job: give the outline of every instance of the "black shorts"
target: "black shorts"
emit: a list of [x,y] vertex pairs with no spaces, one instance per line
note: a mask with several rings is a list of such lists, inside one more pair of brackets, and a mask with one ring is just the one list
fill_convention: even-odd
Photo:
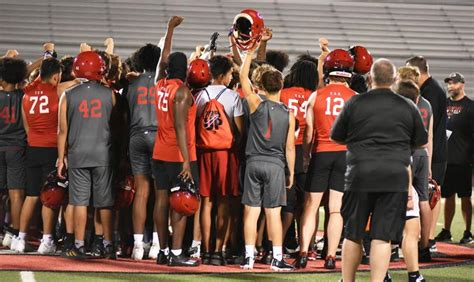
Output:
[[130,157],[130,161],[133,175],[152,175],[152,158],[155,138],[156,136],[156,131],[146,131],[137,133],[130,137],[129,151]]
[[441,193],[443,198],[448,198],[455,194],[459,197],[471,197],[472,193],[472,169],[471,165],[451,165],[451,164],[447,166],[445,181],[443,186],[442,184]]
[[[153,160],[153,164],[152,168],[153,172],[153,176],[155,180],[155,188],[158,190],[168,190],[174,187],[177,181],[177,176],[181,173],[182,169],[182,162],[170,162],[158,160]],[[191,167],[191,172],[196,188],[199,188],[199,173],[198,168],[197,161],[193,161],[190,163]]]
[[242,204],[253,207],[274,208],[284,206],[287,204],[286,198],[285,177],[285,171],[284,167],[273,162],[269,161],[253,160],[247,161],[244,185],[244,190],[242,198]]
[[282,207],[282,212],[290,213],[294,213],[298,211],[303,209],[304,201],[304,187],[306,179],[306,173],[299,173],[294,176],[294,186],[290,189],[286,189],[287,193],[287,205]]
[[25,156],[25,149],[18,149],[16,150],[0,151],[0,190],[5,189],[25,189],[26,185],[26,179]]
[[305,187],[305,192],[324,192],[329,189],[343,192],[345,183],[346,159],[346,151],[341,151],[337,152],[321,152],[312,154],[308,170]]
[[99,208],[104,208],[114,206],[114,198],[112,186],[113,169],[109,166],[102,167],[82,168],[68,168],[69,182],[69,204],[76,206],[89,206],[92,201],[92,207]]
[[400,242],[401,241],[406,218],[406,208],[408,196],[408,192],[382,192],[378,193],[346,191],[343,196],[341,213],[344,221],[344,238],[358,242],[362,240],[364,236],[366,226],[370,215],[372,214],[369,235],[370,239],[374,239],[386,241]]
[[55,168],[57,157],[57,148],[49,147],[27,147],[26,152],[26,174],[27,178],[26,183],[26,196],[36,197],[40,195],[41,188],[43,185],[49,173],[51,173]]
[[429,171],[429,157],[422,155],[413,155],[412,170],[413,185],[419,197],[419,201],[428,201],[429,199],[428,191]]
[[438,185],[442,186],[444,184],[446,171],[447,167],[447,163],[445,162],[441,162],[439,163],[432,163],[431,169],[432,171],[432,178],[436,181]]

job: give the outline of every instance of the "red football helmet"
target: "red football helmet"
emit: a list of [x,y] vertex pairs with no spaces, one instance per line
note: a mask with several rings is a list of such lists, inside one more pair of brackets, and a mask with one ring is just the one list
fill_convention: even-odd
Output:
[[187,82],[190,88],[194,89],[203,88],[207,86],[211,80],[211,76],[208,61],[201,59],[194,59],[189,65],[187,73]]
[[93,51],[88,51],[78,54],[76,57],[73,64],[73,71],[76,78],[82,78],[94,81],[100,81],[104,75],[105,69],[105,64],[103,60],[100,55]]
[[436,181],[435,180],[430,178],[429,181],[429,190],[428,188],[429,196],[429,200],[430,208],[433,209],[434,209],[441,197],[441,193],[440,188]]
[[369,51],[364,47],[362,46],[352,46],[349,50],[350,53],[353,57],[355,62],[354,67],[354,72],[363,75],[370,71],[370,69],[373,63],[373,58]]
[[129,207],[133,202],[135,193],[134,183],[134,179],[133,176],[129,175],[124,180],[117,183],[115,187],[115,194],[116,192],[114,208],[117,210]]
[[325,57],[323,68],[326,75],[339,76],[348,78],[352,78],[352,73],[354,66],[354,60],[348,51],[341,49],[335,49],[327,55],[326,59]]
[[199,191],[193,183],[189,181],[183,181],[180,179],[178,179],[178,184],[171,189],[170,200],[170,204],[172,209],[182,215],[186,216],[190,216],[194,214],[198,210],[200,198]]
[[68,197],[67,189],[68,185],[67,174],[66,175],[66,179],[60,179],[57,175],[57,171],[55,170],[48,175],[47,179],[42,188],[40,194],[40,199],[43,205],[49,208],[54,209],[58,209],[63,205],[67,203]]
[[250,9],[245,9],[235,16],[233,23],[232,34],[235,40],[237,47],[242,50],[246,51],[252,48],[262,38],[262,34],[265,26],[263,18],[258,11]]

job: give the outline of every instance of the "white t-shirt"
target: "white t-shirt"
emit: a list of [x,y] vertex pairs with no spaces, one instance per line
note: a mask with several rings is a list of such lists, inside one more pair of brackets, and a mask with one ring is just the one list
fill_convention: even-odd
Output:
[[211,85],[201,91],[196,95],[197,117],[198,118],[200,117],[206,105],[209,101],[209,97],[212,99],[216,98],[219,93],[224,89],[226,89],[221,95],[217,101],[222,104],[225,112],[232,124],[234,124],[233,118],[236,117],[243,116],[244,114],[242,102],[238,93],[228,88],[223,85]]

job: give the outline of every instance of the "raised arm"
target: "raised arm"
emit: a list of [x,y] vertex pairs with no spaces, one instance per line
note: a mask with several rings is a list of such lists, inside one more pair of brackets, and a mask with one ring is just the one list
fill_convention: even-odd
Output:
[[239,73],[240,82],[245,98],[249,105],[250,113],[255,112],[261,102],[260,97],[253,92],[251,83],[249,77],[249,73],[253,55],[257,47],[258,46],[254,46],[251,50],[249,50],[244,58],[243,65],[241,66],[240,75]]
[[272,29],[266,27],[264,30],[260,44],[260,45],[258,49],[256,60],[257,61],[261,62],[266,61],[266,49],[267,43],[272,37]]
[[232,34],[233,33],[229,34],[229,41],[233,58],[233,61],[236,65],[241,66],[242,64],[242,59],[237,47],[235,40]]
[[322,88],[325,86],[324,79],[324,70],[323,68],[325,59],[330,52],[330,50],[328,47],[328,40],[325,38],[320,38],[319,40],[320,50],[321,48],[321,53],[318,59],[318,63],[317,67],[318,73],[318,89]]
[[113,38],[110,38],[110,37],[106,39],[105,38],[104,45],[106,48],[105,52],[111,55],[114,54],[114,42]]
[[163,78],[165,78],[166,74],[165,72],[167,60],[172,48],[172,40],[174,29],[175,28],[180,25],[184,18],[180,16],[172,16],[169,20],[167,30],[164,41],[164,45],[162,49],[160,59],[158,64],[157,65],[156,75],[155,78],[155,82]]

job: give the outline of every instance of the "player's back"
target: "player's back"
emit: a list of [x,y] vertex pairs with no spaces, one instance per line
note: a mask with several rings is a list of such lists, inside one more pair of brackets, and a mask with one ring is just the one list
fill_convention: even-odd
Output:
[[306,112],[308,101],[311,95],[312,91],[301,87],[289,87],[281,90],[280,101],[286,105],[294,114],[299,126],[299,132],[298,136],[295,141],[295,145],[299,145],[303,144],[303,138],[306,126]]
[[130,111],[130,134],[133,135],[139,131],[157,131],[156,110],[156,99],[157,89],[155,83],[155,72],[147,72],[142,74],[129,85],[126,97]]

